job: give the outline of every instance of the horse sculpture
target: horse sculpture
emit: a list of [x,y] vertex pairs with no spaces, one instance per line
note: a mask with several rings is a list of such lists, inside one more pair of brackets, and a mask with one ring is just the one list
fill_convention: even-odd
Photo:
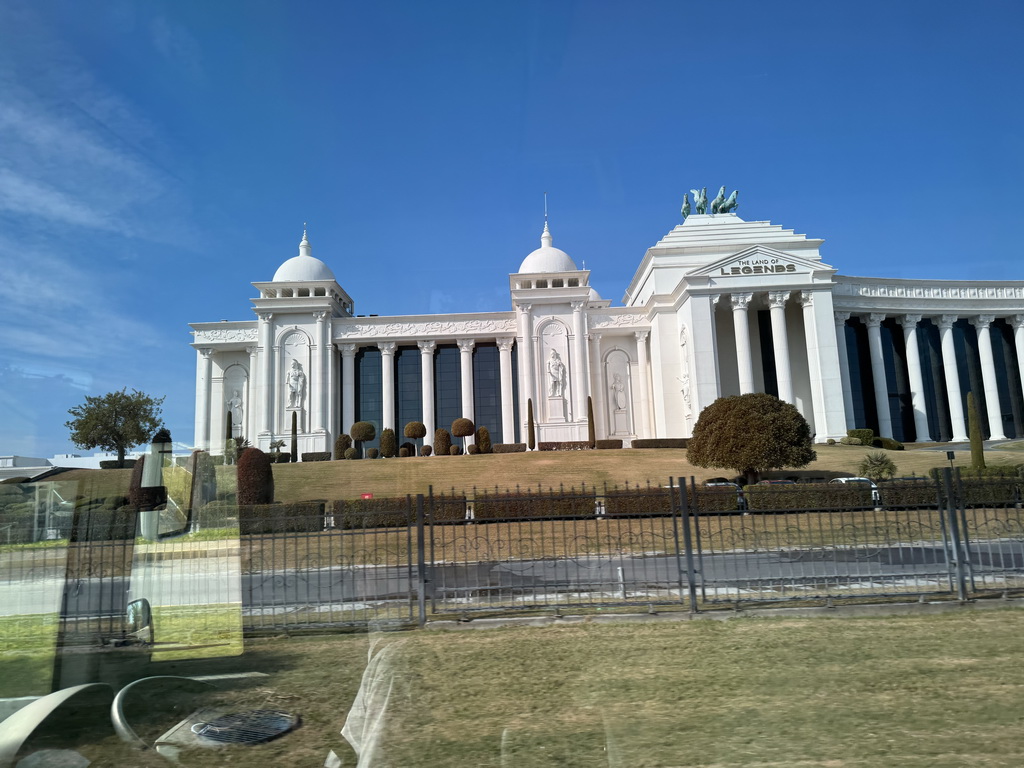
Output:
[[738,207],[738,190],[734,190],[728,198],[718,206],[718,213],[725,213],[734,212]]
[[684,220],[689,216],[691,212],[691,208],[688,196],[684,192],[684,201],[681,209],[681,213]]
[[725,201],[726,197],[725,193],[726,187],[722,186],[718,194],[711,204],[711,213],[714,214],[721,212],[720,207]]
[[706,214],[707,210],[707,189],[706,187],[700,190],[694,189],[690,190],[694,197],[694,207],[697,214]]

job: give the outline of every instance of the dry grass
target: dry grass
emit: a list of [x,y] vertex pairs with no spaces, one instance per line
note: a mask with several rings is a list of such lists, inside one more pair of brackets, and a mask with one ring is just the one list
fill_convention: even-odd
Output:
[[[420,632],[385,636],[392,658],[385,682],[392,687],[379,766],[819,766],[1007,766],[1024,764],[1024,743],[1020,736],[1024,703],[1024,668],[1018,663],[1024,611],[1007,610],[891,618],[773,619],[643,624],[595,624],[458,633]],[[339,733],[365,667],[367,641],[364,635],[274,640],[251,644],[243,658],[220,660],[218,669],[258,669],[271,673],[270,679],[226,694],[225,702],[237,706],[277,705],[300,714],[304,723],[297,732],[264,746],[190,755],[190,765],[320,766],[329,748],[355,763]],[[125,750],[112,740],[79,748],[97,767],[159,765],[150,756]],[[162,665],[156,673],[195,673],[201,664]]]

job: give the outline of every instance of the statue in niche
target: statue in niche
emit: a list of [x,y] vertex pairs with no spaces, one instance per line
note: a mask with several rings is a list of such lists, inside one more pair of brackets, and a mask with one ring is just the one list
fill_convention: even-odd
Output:
[[227,400],[226,404],[232,416],[232,424],[233,430],[239,430],[239,435],[242,426],[243,410],[243,402],[238,389],[234,389],[232,397]]
[[620,374],[616,373],[613,377],[613,381],[610,387],[612,391],[612,401],[616,410],[619,411],[625,410],[626,406],[626,400],[625,385]]
[[301,408],[304,400],[306,382],[306,378],[301,365],[297,360],[293,360],[286,377],[286,383],[288,395],[288,408]]
[[565,388],[565,366],[556,350],[551,350],[547,366],[547,370],[549,377],[549,396],[563,396]]

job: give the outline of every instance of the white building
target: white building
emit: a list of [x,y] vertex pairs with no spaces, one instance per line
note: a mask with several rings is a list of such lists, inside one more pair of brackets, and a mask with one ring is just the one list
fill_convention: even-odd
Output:
[[293,414],[298,426],[300,451],[330,451],[335,437],[360,419],[395,429],[401,442],[405,423],[421,420],[430,434],[463,415],[488,428],[494,442],[524,442],[528,400],[532,399],[539,441],[582,440],[587,438],[587,397],[592,397],[598,438],[688,437],[701,410],[720,396],[767,391],[794,404],[807,419],[818,441],[845,436],[847,428],[872,427],[879,434],[902,440],[966,440],[966,394],[973,390],[989,439],[1024,435],[1024,282],[969,282],[843,277],[821,259],[819,241],[765,221],[747,222],[730,213],[690,215],[644,254],[619,308],[599,296],[589,284],[590,273],[553,245],[546,223],[540,244],[509,277],[511,310],[460,315],[356,316],[353,302],[325,263],[313,257],[305,232],[297,255],[282,264],[270,282],[255,282],[254,320],[192,324],[197,360],[196,446],[218,451],[225,442],[229,409],[234,430],[265,450],[273,439],[290,437]]

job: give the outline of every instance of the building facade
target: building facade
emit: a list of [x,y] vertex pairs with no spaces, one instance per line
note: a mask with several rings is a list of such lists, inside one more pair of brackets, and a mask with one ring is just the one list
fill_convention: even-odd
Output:
[[231,431],[267,451],[272,440],[290,437],[294,418],[301,451],[331,451],[335,438],[359,420],[395,429],[400,441],[407,422],[422,421],[429,436],[462,415],[489,429],[493,442],[525,442],[528,402],[532,402],[538,441],[585,440],[588,433],[588,397],[592,400],[597,438],[688,437],[702,409],[721,396],[765,391],[797,406],[819,441],[845,436],[847,428],[870,427],[878,434],[904,441],[965,441],[967,392],[974,393],[987,439],[1024,436],[1024,283],[844,277],[821,259],[821,242],[764,221],[746,222],[734,213],[689,215],[644,254],[618,308],[590,287],[590,274],[554,245],[546,223],[540,244],[509,277],[511,310],[459,315],[361,316],[329,267],[313,255],[305,232],[297,255],[283,263],[270,282],[255,282],[254,320],[191,324],[197,356],[195,446],[219,453]]

